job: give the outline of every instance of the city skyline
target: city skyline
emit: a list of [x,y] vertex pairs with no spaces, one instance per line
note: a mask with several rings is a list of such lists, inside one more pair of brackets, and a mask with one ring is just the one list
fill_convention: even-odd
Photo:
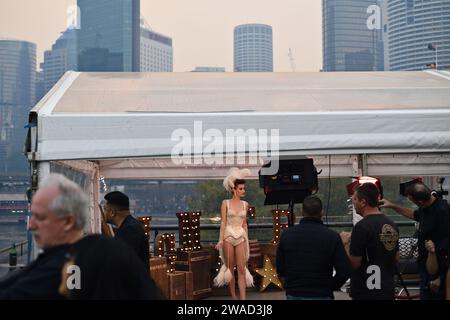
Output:
[[[174,50],[174,72],[191,72],[197,65],[222,65],[228,70],[233,70],[233,30],[236,25],[248,23],[263,23],[273,26],[274,56],[274,72],[292,72],[288,52],[291,47],[298,71],[317,72],[322,68],[322,50],[321,1],[311,0],[298,1],[294,0],[284,0],[278,4],[268,0],[248,0],[244,3],[234,0],[224,2],[205,0],[195,0],[195,5],[178,0],[170,0],[166,2],[159,0],[141,0],[141,14],[153,29],[172,38]],[[52,44],[67,27],[67,8],[76,4],[76,0],[42,0],[37,3],[31,3],[25,0],[18,0],[13,3],[2,3],[0,13],[0,38],[10,38],[30,41],[37,44],[37,65],[43,61],[43,52],[51,48]]]

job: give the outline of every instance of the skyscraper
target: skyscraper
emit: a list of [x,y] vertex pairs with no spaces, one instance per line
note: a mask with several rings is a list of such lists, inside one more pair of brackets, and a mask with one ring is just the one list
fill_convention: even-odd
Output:
[[[36,102],[35,92],[36,70],[36,44],[18,40],[0,40],[0,173],[4,174],[9,172],[8,165],[20,163],[20,159],[10,159],[14,155],[20,155],[25,138],[26,131],[23,127],[27,122],[29,112]],[[24,156],[22,164],[26,163]]]
[[140,63],[142,72],[173,72],[173,55],[172,40],[171,38],[155,32],[147,27],[141,27],[141,52]]
[[379,6],[379,0],[322,0],[323,30],[323,71],[375,71],[384,69],[384,65],[382,33],[380,29],[369,29],[367,24],[368,20],[371,16],[371,10],[368,11],[369,7],[374,6]]
[[45,88],[45,93],[49,91],[64,74],[66,71],[73,70],[77,70],[77,35],[78,29],[68,29],[64,32],[60,36],[53,45],[51,50],[44,51],[44,61],[41,65],[44,74]]
[[450,0],[385,0],[384,6],[386,14],[384,26],[386,54],[386,69],[394,71],[403,70],[407,71],[416,70],[422,70],[428,68],[437,60],[439,69],[450,69]]
[[45,76],[43,71],[41,70],[37,71],[36,72],[36,103],[40,101],[45,95],[47,91],[45,89]]
[[81,27],[78,33],[78,67],[79,71],[121,71],[128,72],[140,70],[140,0],[76,0],[81,14]]
[[264,24],[245,24],[234,27],[234,72],[273,72],[273,50],[272,27]]

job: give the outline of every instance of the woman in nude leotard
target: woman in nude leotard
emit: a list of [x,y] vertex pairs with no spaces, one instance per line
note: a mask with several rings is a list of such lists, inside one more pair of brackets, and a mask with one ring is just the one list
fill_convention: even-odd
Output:
[[221,212],[222,216],[219,241],[215,248],[219,250],[222,261],[222,266],[214,281],[215,286],[221,286],[229,284],[231,298],[236,299],[234,268],[237,265],[238,277],[238,286],[241,300],[246,300],[246,286],[253,286],[253,279],[247,268],[247,264],[249,256],[249,252],[248,233],[246,216],[248,208],[248,203],[240,199],[245,196],[245,182],[244,177],[251,173],[248,169],[239,170],[238,168],[232,168],[223,183],[225,188],[232,193],[232,199],[222,201]]

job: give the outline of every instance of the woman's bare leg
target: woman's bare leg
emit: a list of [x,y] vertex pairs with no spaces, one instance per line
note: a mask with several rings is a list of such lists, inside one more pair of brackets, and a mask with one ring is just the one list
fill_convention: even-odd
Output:
[[246,300],[246,266],[247,262],[246,255],[246,247],[247,245],[245,241],[244,242],[235,247],[237,267],[238,271],[238,283],[240,296],[241,300]]
[[229,286],[231,296],[233,300],[236,300],[235,281],[234,271],[235,261],[235,249],[229,242],[225,241],[223,243],[223,248],[224,260],[231,273],[231,280]]

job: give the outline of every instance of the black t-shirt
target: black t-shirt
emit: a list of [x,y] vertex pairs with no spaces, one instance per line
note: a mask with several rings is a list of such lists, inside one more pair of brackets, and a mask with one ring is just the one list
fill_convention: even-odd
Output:
[[377,214],[367,216],[355,225],[352,231],[350,247],[350,254],[355,257],[362,257],[362,262],[360,268],[353,271],[351,278],[351,295],[353,299],[362,299],[366,300],[379,299],[390,300],[394,299],[394,278],[396,262],[396,255],[398,251],[398,245],[399,233],[398,228],[394,222],[383,214]]
[[419,263],[423,265],[425,264],[427,256],[427,251],[425,247],[425,240],[432,240],[437,248],[441,247],[446,240],[450,237],[450,206],[445,199],[437,199],[429,208],[420,208],[414,212],[414,220],[419,222],[418,245]]

